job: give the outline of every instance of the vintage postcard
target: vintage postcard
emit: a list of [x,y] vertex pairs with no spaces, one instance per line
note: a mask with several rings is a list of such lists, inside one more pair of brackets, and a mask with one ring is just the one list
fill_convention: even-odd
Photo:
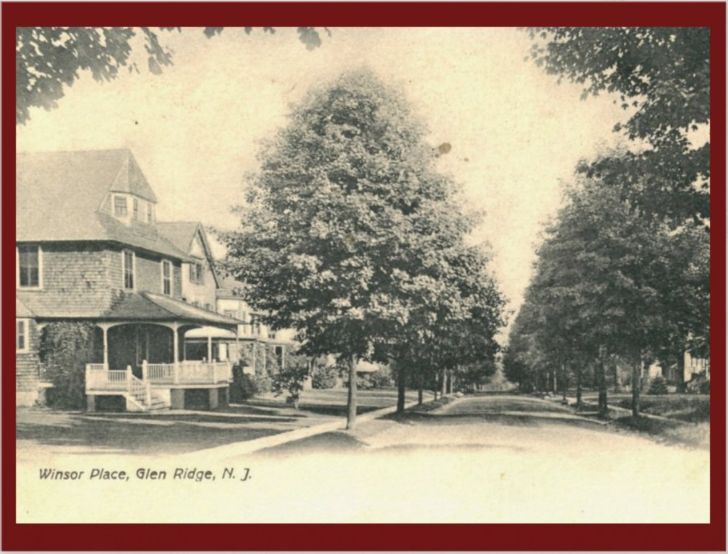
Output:
[[726,218],[711,202],[711,30],[708,26],[443,26],[211,27],[16,26],[15,30],[15,157],[15,225],[15,507],[17,523],[228,523],[711,524],[711,499],[711,457],[711,395],[724,402],[724,368],[711,353],[711,295],[711,217]]

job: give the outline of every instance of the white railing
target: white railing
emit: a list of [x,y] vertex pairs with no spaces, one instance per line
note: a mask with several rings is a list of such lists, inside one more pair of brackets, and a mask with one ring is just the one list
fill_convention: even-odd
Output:
[[188,360],[176,363],[158,364],[150,364],[143,362],[142,369],[144,381],[148,381],[156,385],[189,384],[213,384],[229,382],[232,376],[230,362],[212,362]]
[[149,364],[143,363],[143,380],[148,381],[146,380],[156,383],[167,383],[171,384],[174,383],[175,375],[174,368],[174,364]]
[[108,370],[105,364],[88,364],[86,367],[86,390],[128,390],[130,381],[132,377],[130,366],[125,370]]

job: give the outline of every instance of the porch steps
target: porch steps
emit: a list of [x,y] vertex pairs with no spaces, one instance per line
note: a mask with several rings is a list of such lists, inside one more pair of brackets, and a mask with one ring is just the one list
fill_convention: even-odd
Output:
[[163,398],[152,390],[150,392],[150,397],[151,401],[149,405],[147,405],[146,398],[146,390],[135,389],[125,395],[128,399],[132,400],[134,404],[136,404],[141,411],[149,412],[150,411],[158,411],[166,409],[169,409],[169,405],[165,402]]

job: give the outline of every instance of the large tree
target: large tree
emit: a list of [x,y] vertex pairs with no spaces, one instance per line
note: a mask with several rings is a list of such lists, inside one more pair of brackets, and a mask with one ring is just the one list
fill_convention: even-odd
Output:
[[336,354],[350,364],[348,428],[354,427],[356,412],[356,368],[358,360],[391,361],[394,347],[402,346],[402,330],[426,336],[434,312],[443,309],[455,314],[460,307],[459,287],[448,280],[465,256],[457,253],[465,233],[472,227],[469,218],[462,215],[454,199],[454,184],[436,172],[434,150],[424,142],[425,131],[398,92],[382,84],[370,71],[362,70],[346,74],[309,94],[291,113],[289,125],[280,131],[261,153],[261,169],[249,179],[246,205],[239,207],[241,229],[219,234],[227,249],[226,267],[235,277],[248,284],[247,297],[252,306],[267,312],[274,328],[297,328],[304,351],[312,355]]
[[[56,109],[58,101],[65,95],[65,89],[75,82],[83,71],[89,71],[96,81],[109,81],[115,79],[123,68],[133,71],[138,71],[137,63],[133,61],[133,41],[140,32],[143,37],[147,69],[154,74],[161,73],[163,67],[173,64],[173,52],[165,44],[160,32],[181,31],[181,27],[139,27],[17,27],[16,32],[16,124],[22,124],[30,120],[30,107],[41,107],[47,110]],[[309,50],[318,47],[321,43],[319,32],[312,27],[298,27],[299,38]],[[224,27],[207,27],[202,30],[208,38],[221,33]],[[274,27],[264,27],[263,32],[274,33]],[[252,33],[253,27],[240,28],[247,34]]]
[[706,137],[710,118],[710,29],[693,27],[673,28],[668,27],[580,28],[564,27],[560,28],[532,28],[528,30],[533,41],[530,58],[548,72],[584,85],[583,98],[604,92],[617,94],[623,108],[631,113],[624,125],[617,125],[614,130],[625,133],[634,144],[630,151],[601,157],[583,167],[586,172],[617,188],[645,213],[682,221],[692,219],[701,222],[709,217],[710,144]]

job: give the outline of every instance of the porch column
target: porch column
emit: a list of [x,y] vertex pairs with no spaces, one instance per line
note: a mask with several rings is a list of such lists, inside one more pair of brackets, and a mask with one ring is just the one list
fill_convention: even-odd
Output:
[[103,338],[103,362],[107,370],[109,369],[108,366],[109,362],[108,355],[108,327],[105,325],[100,325],[102,330]]
[[231,358],[229,354],[228,355],[228,360],[237,363],[240,359],[240,353],[239,332],[239,327],[240,326],[236,325],[235,329],[236,343],[235,341],[236,347],[236,355],[234,359]]
[[207,350],[207,359],[208,363],[212,363],[213,359],[212,358],[212,338],[211,334],[208,333]]
[[174,374],[174,382],[177,383],[179,382],[178,372],[179,366],[179,343],[178,328],[178,324],[179,323],[175,322],[172,327],[173,333],[173,352]]

